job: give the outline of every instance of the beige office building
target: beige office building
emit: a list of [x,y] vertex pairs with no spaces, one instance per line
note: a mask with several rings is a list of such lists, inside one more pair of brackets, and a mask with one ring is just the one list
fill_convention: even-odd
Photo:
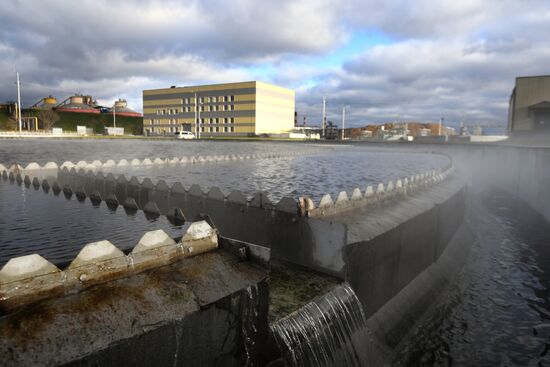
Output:
[[508,128],[511,133],[531,132],[534,133],[550,133],[550,76],[532,76],[528,77],[517,77],[515,87],[512,92],[509,104],[509,115]]
[[[245,136],[286,133],[294,128],[295,92],[292,90],[257,81],[235,83],[182,87],[148,90],[143,90],[143,116],[144,134],[167,135],[183,130],[197,133],[199,127],[201,136]],[[197,126],[196,121],[201,121]]]

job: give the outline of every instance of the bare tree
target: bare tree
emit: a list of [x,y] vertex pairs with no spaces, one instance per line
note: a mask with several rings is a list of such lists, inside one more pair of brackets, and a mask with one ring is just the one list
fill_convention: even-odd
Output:
[[42,109],[38,111],[38,116],[39,120],[43,123],[44,129],[48,131],[52,129],[55,123],[59,120],[59,116],[54,110],[50,109]]

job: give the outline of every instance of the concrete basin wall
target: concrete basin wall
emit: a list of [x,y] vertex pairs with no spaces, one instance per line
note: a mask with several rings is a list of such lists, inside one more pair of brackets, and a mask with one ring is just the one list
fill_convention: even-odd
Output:
[[45,366],[60,365],[83,366],[113,365],[152,366],[202,366],[206,365],[237,366],[245,365],[248,359],[260,361],[264,352],[260,349],[268,336],[267,314],[269,295],[266,273],[222,249],[191,258],[187,258],[173,264],[90,288],[77,294],[54,298],[20,308],[0,317],[0,347],[1,365],[24,366]]
[[466,189],[464,182],[456,177],[429,190],[396,202],[391,205],[386,205],[359,213],[351,213],[339,216],[339,220],[347,225],[347,244],[344,248],[345,278],[354,289],[362,303],[367,317],[371,316],[400,292],[417,277],[437,260],[445,250],[464,220]]
[[472,183],[486,187],[496,187],[501,188],[524,201],[550,221],[550,148],[543,148],[521,147],[502,145],[488,145],[470,146],[455,145],[437,147],[438,150],[445,151],[452,155],[462,171],[468,174]]

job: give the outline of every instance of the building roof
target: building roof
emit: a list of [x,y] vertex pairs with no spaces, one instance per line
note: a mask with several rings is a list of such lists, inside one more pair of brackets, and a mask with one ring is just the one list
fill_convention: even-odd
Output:
[[544,101],[537,103],[530,106],[529,107],[530,110],[550,109],[550,102],[548,101]]
[[533,75],[531,76],[517,76],[516,79],[535,78],[549,78],[550,76],[550,75]]

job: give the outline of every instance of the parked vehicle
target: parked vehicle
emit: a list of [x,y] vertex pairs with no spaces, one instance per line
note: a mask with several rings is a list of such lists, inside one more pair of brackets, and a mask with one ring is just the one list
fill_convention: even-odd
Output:
[[186,140],[195,139],[195,134],[189,131],[178,131],[180,132],[176,132],[175,134],[178,139],[184,139]]

